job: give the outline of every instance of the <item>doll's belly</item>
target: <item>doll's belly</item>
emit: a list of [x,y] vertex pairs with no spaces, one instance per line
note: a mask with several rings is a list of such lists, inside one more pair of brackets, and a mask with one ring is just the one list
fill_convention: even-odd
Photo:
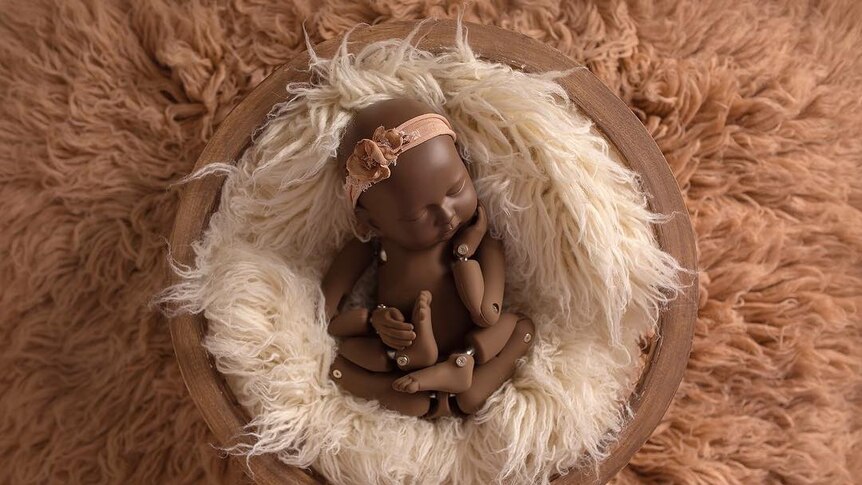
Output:
[[421,273],[415,272],[401,276],[380,272],[378,280],[378,303],[397,308],[403,313],[406,321],[411,322],[415,301],[421,290],[429,290],[432,294],[431,313],[432,325],[441,360],[445,359],[452,351],[463,351],[466,345],[465,340],[466,333],[473,327],[471,319],[458,294],[451,271],[446,271],[442,274],[434,274],[431,270]]

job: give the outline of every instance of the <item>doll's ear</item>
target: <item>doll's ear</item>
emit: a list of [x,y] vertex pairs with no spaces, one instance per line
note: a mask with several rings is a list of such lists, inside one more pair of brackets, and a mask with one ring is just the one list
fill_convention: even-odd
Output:
[[363,207],[358,205],[355,210],[355,214],[357,222],[357,232],[360,234],[369,236],[378,229],[370,215],[369,211]]

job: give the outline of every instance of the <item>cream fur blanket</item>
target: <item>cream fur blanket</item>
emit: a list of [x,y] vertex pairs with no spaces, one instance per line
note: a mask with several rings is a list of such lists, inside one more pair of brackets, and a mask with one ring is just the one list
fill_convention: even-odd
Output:
[[[410,38],[372,44],[353,56],[344,48],[331,60],[312,55],[313,85],[287,85],[292,100],[276,109],[237,165],[215,165],[194,176],[227,172],[220,205],[203,240],[196,247],[196,267],[176,269],[184,280],[165,295],[183,311],[204,312],[210,323],[206,346],[241,402],[254,417],[248,429],[256,439],[255,446],[231,450],[251,454],[275,452],[287,464],[314,468],[334,483],[489,483],[506,479],[519,483],[546,483],[552,474],[602,459],[604,446],[626,421],[624,401],[640,366],[639,340],[653,331],[660,307],[679,291],[677,262],[656,247],[650,226],[663,218],[648,211],[636,174],[627,169],[552,79],[562,74],[528,75],[504,66],[477,60],[461,32],[455,49],[437,55],[414,48]],[[353,110],[383,99],[404,95],[423,99],[448,116],[459,136],[460,149],[491,219],[493,232],[504,238],[508,267],[505,306],[531,316],[537,327],[537,341],[511,381],[503,386],[473,419],[449,418],[431,422],[404,417],[341,392],[326,374],[335,354],[335,341],[327,335],[319,282],[332,256],[352,234],[353,221],[333,154]]]

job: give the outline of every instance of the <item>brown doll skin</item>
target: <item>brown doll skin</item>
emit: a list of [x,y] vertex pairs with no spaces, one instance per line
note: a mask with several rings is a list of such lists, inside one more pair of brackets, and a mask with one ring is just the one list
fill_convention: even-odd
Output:
[[[355,212],[361,229],[371,230],[380,240],[381,253],[378,263],[378,308],[340,311],[341,302],[376,256],[371,244],[352,239],[335,258],[322,280],[329,334],[341,338],[338,357],[329,371],[336,383],[357,396],[380,401],[383,406],[409,415],[434,417],[452,414],[454,407],[467,414],[476,412],[490,395],[512,375],[516,360],[525,354],[535,332],[530,319],[511,313],[501,313],[505,279],[505,261],[502,244],[487,233],[487,217],[452,138],[443,134],[400,154],[389,178],[370,187],[360,195]],[[408,98],[380,102],[358,112],[343,139],[339,154],[342,165],[358,140],[369,137],[378,126],[393,127],[415,116],[433,112],[430,106]]]

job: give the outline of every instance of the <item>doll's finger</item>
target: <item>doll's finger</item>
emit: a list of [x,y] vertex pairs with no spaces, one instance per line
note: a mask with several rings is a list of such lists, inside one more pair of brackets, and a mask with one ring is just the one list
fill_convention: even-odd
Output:
[[408,340],[391,340],[389,344],[386,344],[393,348],[400,350],[407,348],[411,346],[413,342]]
[[413,331],[407,330],[396,330],[386,329],[383,334],[392,339],[405,340],[411,341],[415,339],[416,335]]
[[387,307],[385,311],[386,318],[390,320],[399,321],[403,322],[405,320],[403,315],[399,309],[392,307]]
[[396,308],[390,307],[376,308],[372,313],[372,319],[383,320],[404,321],[404,317],[402,313]]
[[476,219],[473,225],[487,229],[487,217],[484,205],[481,201],[479,201],[477,207]]
[[381,331],[413,331],[413,325],[409,323],[405,322],[401,322],[388,320],[382,320],[378,326]]
[[471,223],[472,234],[480,240],[486,233],[488,228],[488,224],[486,212],[483,205],[480,203],[477,208],[477,212],[476,217],[472,224]]
[[[412,325],[403,321],[403,316],[397,309],[393,309],[397,313],[380,310],[376,310],[372,315],[371,321],[374,328],[379,332],[386,328],[393,328],[399,330],[412,330]],[[394,317],[401,317],[400,319],[392,318]],[[387,308],[386,310],[391,310]]]
[[413,342],[411,340],[397,339],[393,339],[383,336],[382,337],[383,343],[392,348],[400,350],[410,346]]

